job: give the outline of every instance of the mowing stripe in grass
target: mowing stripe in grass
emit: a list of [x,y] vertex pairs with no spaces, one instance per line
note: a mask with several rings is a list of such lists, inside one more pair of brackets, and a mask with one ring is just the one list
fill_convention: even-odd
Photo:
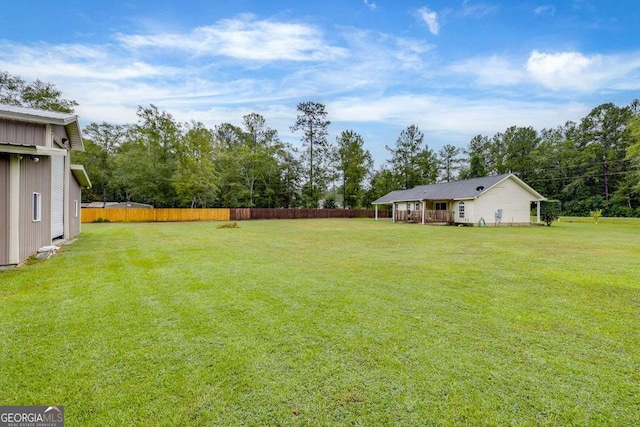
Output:
[[640,275],[637,225],[560,223],[551,227],[495,228],[428,227],[367,220],[242,221],[236,229],[217,229],[215,223],[87,224],[79,241],[51,259],[11,271],[0,272],[0,356],[0,394],[5,405],[64,404],[69,425],[575,425],[631,425],[640,423]]

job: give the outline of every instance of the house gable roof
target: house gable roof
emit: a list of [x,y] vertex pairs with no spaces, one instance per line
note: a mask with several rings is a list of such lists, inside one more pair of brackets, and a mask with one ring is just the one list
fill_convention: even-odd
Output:
[[0,104],[0,118],[35,123],[54,125],[60,125],[64,126],[70,141],[72,150],[80,151],[84,151],[84,147],[80,130],[80,127],[77,116],[73,114],[54,112],[43,110],[14,106]]
[[513,179],[527,191],[531,193],[536,200],[544,200],[545,198],[512,173],[478,178],[419,186],[406,190],[400,190],[394,191],[376,200],[371,204],[391,204],[397,202],[431,200],[464,200],[476,198],[507,179]]

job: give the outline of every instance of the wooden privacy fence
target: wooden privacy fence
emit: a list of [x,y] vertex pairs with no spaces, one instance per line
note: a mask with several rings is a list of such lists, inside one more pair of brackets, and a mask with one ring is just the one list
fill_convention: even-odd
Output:
[[[375,210],[365,209],[287,209],[259,208],[232,208],[230,211],[230,220],[286,219],[302,219],[325,218],[375,218]],[[378,217],[383,218],[388,217],[388,212],[379,211]]]
[[[126,208],[82,208],[82,223],[99,222],[105,220],[112,222],[171,222],[194,221],[230,221],[264,219],[300,219],[323,218],[375,218],[375,210],[327,209],[282,209],[240,208],[188,209],[170,208],[148,209]],[[389,218],[388,210],[379,210],[378,218]]]
[[179,209],[169,208],[147,209],[125,208],[82,208],[82,223],[97,222],[101,220],[107,220],[110,222],[171,222],[194,221],[229,221],[229,209],[222,208],[214,209]]

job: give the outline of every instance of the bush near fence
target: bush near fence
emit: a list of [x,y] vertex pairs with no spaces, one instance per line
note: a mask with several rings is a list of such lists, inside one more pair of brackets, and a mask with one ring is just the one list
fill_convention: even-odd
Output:
[[[107,220],[111,222],[171,222],[194,221],[229,221],[267,219],[301,219],[324,218],[375,218],[375,210],[327,209],[278,209],[244,208],[184,209],[170,208],[148,209],[124,208],[82,208],[82,223],[97,222],[101,220]],[[377,213],[379,218],[389,218],[388,210],[381,210]]]

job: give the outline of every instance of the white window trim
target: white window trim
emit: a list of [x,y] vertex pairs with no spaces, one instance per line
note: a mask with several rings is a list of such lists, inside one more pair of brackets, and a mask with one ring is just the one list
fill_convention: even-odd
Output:
[[78,200],[74,200],[74,217],[77,218],[79,213],[79,205]]
[[42,200],[41,193],[34,192],[33,195],[32,204],[33,202],[32,211],[32,222],[41,222],[42,218]]

